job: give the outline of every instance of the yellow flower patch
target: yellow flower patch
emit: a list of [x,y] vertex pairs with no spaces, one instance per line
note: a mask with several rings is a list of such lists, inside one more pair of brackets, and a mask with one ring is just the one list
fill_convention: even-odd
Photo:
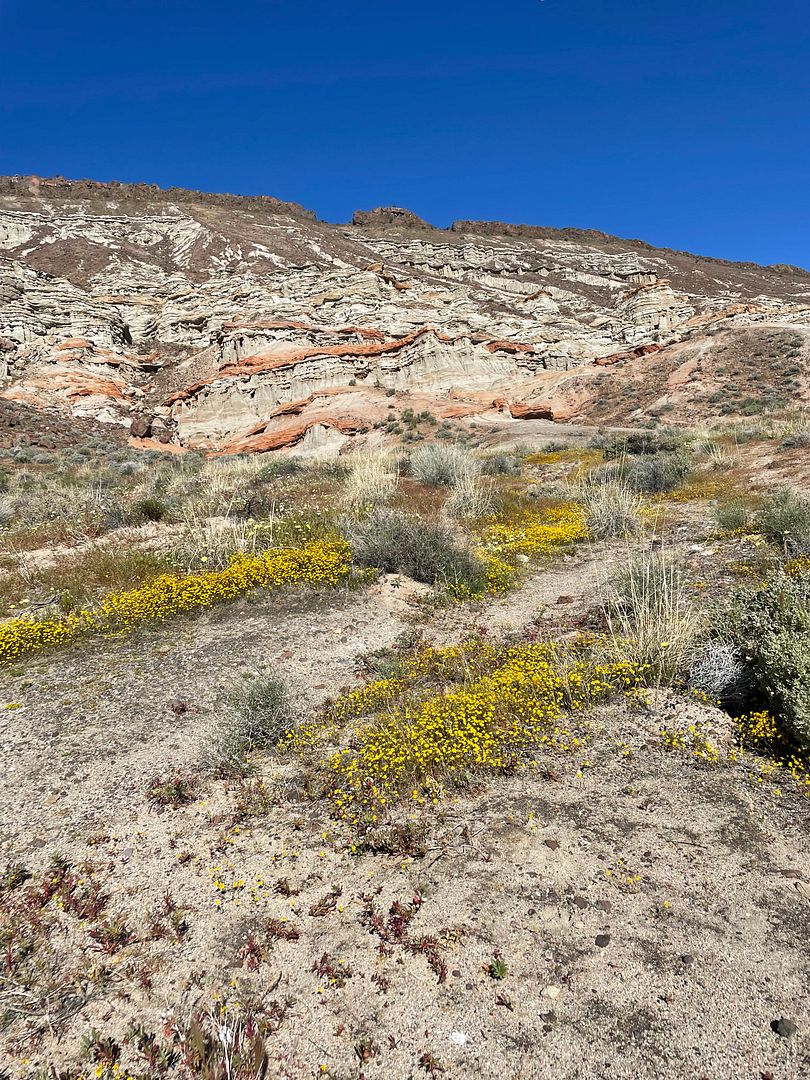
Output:
[[588,533],[582,508],[576,503],[563,503],[526,516],[516,523],[496,523],[489,526],[483,534],[483,545],[501,560],[519,555],[535,558],[550,554],[561,547],[587,539]]
[[[739,749],[732,748],[727,751],[726,759],[731,765],[740,761],[740,751],[749,751],[758,756],[750,762],[751,768],[749,775],[754,782],[761,785],[768,781],[781,785],[788,778],[796,783],[804,794],[810,797],[810,757],[795,750],[786,738],[776,718],[764,710],[736,717],[735,722]],[[690,753],[695,757],[711,764],[720,764],[723,759],[720,750],[714,746],[701,726],[693,724],[681,729],[661,729],[661,739],[668,749]],[[777,786],[774,793],[781,794],[781,788]]]
[[362,814],[373,822],[389,803],[408,799],[418,804],[436,800],[442,791],[475,770],[501,771],[519,765],[531,750],[544,747],[575,751],[584,748],[584,740],[561,723],[567,710],[577,711],[607,696],[635,688],[639,678],[632,665],[624,662],[594,666],[586,656],[572,661],[561,657],[553,644],[529,644],[506,649],[499,666],[464,686],[456,686],[423,700],[401,704],[373,718],[356,732],[350,745],[335,752],[326,764],[329,794],[339,815],[355,823]]
[[348,574],[351,565],[348,545],[343,540],[316,540],[300,548],[275,549],[256,554],[236,554],[224,569],[187,575],[164,574],[137,588],[108,595],[97,609],[41,620],[18,618],[0,625],[0,663],[9,663],[28,653],[64,644],[81,636],[102,633],[125,633],[144,623],[164,621],[180,613],[206,608],[233,599],[257,587],[269,589],[288,584],[318,584],[335,585]]
[[802,554],[790,560],[786,563],[784,568],[786,573],[792,577],[799,576],[810,571],[810,555]]

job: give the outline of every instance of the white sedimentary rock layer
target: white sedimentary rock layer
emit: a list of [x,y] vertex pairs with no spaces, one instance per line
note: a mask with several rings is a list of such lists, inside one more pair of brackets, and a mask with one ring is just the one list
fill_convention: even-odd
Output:
[[[810,276],[788,268],[771,269],[699,258],[597,234],[466,222],[441,232],[398,208],[358,215],[353,226],[329,226],[289,203],[115,185],[0,178],[0,368],[4,395],[127,423],[135,416],[162,412],[182,443],[215,447],[256,426],[279,423],[288,404],[296,417],[329,406],[359,410],[357,393],[403,392],[490,405],[487,394],[519,401],[527,381],[540,373],[574,369],[626,349],[675,343],[722,319],[740,325],[764,317],[805,325],[810,301]],[[328,418],[297,432],[297,448],[343,445],[346,432],[330,433]]]

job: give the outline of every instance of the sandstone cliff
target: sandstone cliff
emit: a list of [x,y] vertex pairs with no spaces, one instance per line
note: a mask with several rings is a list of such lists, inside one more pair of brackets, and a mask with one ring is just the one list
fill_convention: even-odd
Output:
[[[507,424],[532,415],[597,422],[631,422],[670,410],[673,420],[722,415],[729,399],[713,358],[722,352],[745,377],[744,346],[770,364],[753,363],[757,383],[777,383],[783,368],[795,369],[789,383],[779,382],[779,401],[806,401],[810,274],[793,267],[763,267],[692,256],[588,231],[460,221],[441,231],[400,207],[356,213],[352,225],[327,225],[299,206],[267,197],[214,195],[150,186],[12,177],[0,181],[0,397],[29,406],[130,428],[133,436],[212,450],[302,448],[336,452],[355,436],[383,438],[391,400],[466,423]],[[686,356],[695,361],[689,377],[669,383]]]

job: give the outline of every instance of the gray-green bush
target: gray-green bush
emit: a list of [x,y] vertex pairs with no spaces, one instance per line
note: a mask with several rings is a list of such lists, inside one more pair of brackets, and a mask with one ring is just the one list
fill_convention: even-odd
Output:
[[226,702],[212,733],[204,755],[208,764],[217,775],[246,775],[250,770],[250,754],[277,745],[292,728],[294,721],[294,709],[292,695],[287,685],[281,677],[272,671],[252,676],[235,685],[227,695]]
[[788,552],[801,552],[810,550],[810,500],[797,494],[789,488],[782,488],[768,496],[755,519],[758,530],[770,541],[783,545]]
[[762,587],[742,586],[734,593],[728,606],[720,609],[716,616],[718,638],[732,641],[743,657],[749,671],[754,704],[763,704],[777,717],[799,745],[810,749],[810,572],[790,574],[779,568],[770,575]]
[[751,512],[742,499],[734,499],[727,502],[719,503],[714,507],[714,516],[719,528],[725,532],[735,532],[747,528],[751,522]]
[[345,523],[344,530],[351,545],[354,562],[359,566],[376,567],[387,573],[401,573],[423,583],[450,586],[465,586],[476,592],[484,588],[485,581],[485,568],[473,552],[459,541],[452,529],[440,522],[429,521],[418,516],[379,507],[365,518]]

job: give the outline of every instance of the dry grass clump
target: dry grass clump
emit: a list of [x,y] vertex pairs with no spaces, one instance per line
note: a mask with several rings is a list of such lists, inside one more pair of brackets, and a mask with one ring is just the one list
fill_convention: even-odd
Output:
[[349,460],[349,471],[342,488],[342,499],[349,508],[371,508],[387,503],[397,491],[399,475],[399,462],[394,454],[354,454]]
[[493,490],[492,484],[483,483],[478,475],[473,472],[464,472],[459,474],[452,486],[444,507],[445,512],[453,517],[466,518],[481,518],[494,513],[496,508],[496,502]]
[[186,511],[183,532],[171,544],[170,553],[171,561],[185,573],[225,568],[236,554],[255,554],[273,546],[273,522],[260,522],[247,518],[228,517],[206,518],[197,517],[192,511]]
[[704,616],[693,601],[685,575],[674,559],[654,549],[649,550],[630,560],[626,569],[613,578],[603,602],[604,617],[608,632],[607,643],[610,654],[628,659],[636,668],[643,671],[648,682],[658,685],[671,683],[686,669],[695,643],[704,625]]
[[689,658],[686,674],[686,681],[689,687],[705,695],[711,700],[720,702],[725,708],[736,708],[743,705],[750,694],[751,680],[744,656],[738,646],[728,641],[707,640],[698,643]]
[[637,534],[640,529],[640,519],[639,514],[643,504],[642,498],[635,490],[621,480],[589,479],[579,485],[577,492],[583,504],[588,532],[591,538],[598,540],[614,537],[629,537]]
[[410,471],[414,479],[421,483],[432,486],[453,486],[467,476],[477,474],[480,470],[480,463],[467,451],[456,444],[430,444],[415,450],[410,458]]

